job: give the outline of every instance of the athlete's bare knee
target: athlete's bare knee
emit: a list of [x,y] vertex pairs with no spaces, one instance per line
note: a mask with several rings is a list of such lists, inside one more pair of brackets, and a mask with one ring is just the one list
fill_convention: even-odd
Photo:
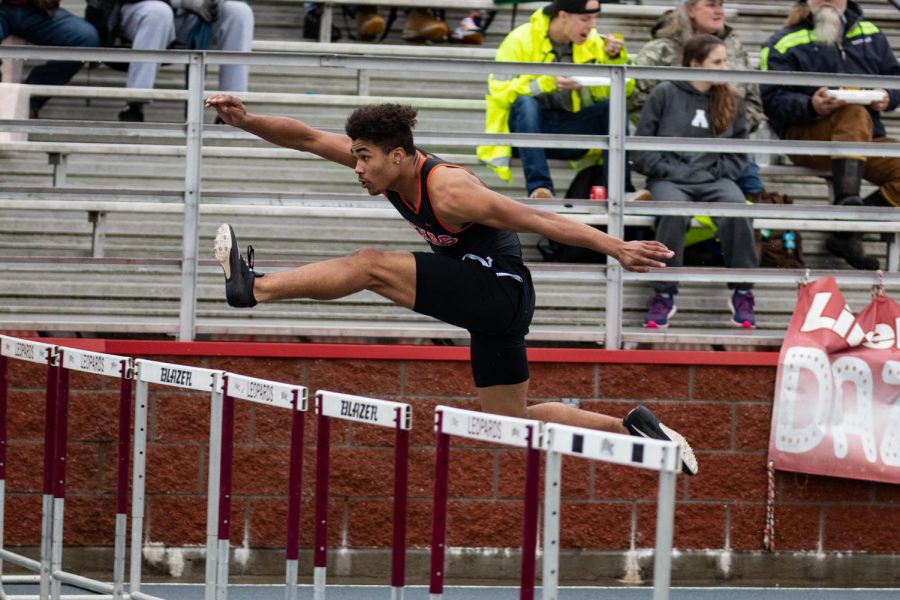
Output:
[[389,271],[387,264],[387,254],[374,248],[368,247],[362,247],[352,252],[349,257],[354,262],[361,273],[364,273],[367,279],[367,288],[372,289],[377,286],[384,283]]

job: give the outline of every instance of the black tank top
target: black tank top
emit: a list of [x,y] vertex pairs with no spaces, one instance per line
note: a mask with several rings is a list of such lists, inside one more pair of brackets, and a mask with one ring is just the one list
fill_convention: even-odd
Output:
[[444,161],[433,155],[417,150],[419,158],[419,184],[420,196],[417,203],[408,202],[393,190],[387,190],[384,194],[397,210],[429,244],[435,253],[451,255],[461,257],[469,253],[482,257],[510,256],[521,259],[521,246],[516,232],[501,230],[475,223],[467,223],[460,231],[449,230],[437,218],[432,208],[427,184],[430,173],[438,167],[453,168],[465,168]]

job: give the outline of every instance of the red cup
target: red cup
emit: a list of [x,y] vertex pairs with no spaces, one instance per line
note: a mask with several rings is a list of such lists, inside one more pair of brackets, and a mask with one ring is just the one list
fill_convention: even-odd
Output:
[[590,190],[590,200],[597,201],[607,201],[607,190],[605,186],[592,186]]

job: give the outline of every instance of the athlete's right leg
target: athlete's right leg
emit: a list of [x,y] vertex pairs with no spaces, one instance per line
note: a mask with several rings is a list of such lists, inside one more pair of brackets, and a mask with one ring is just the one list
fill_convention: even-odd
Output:
[[312,263],[286,271],[267,274],[263,277],[254,273],[251,268],[240,255],[234,233],[230,226],[226,224],[220,227],[216,238],[215,253],[225,272],[227,299],[232,306],[252,306],[259,302],[296,298],[308,298],[320,300],[336,299],[364,290],[369,290],[379,294],[400,305],[410,309],[415,305],[416,269],[414,257],[409,253],[391,253],[365,248],[343,257]]

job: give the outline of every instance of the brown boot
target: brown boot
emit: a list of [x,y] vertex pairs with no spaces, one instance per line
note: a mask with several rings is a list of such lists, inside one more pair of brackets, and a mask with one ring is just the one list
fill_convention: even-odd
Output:
[[360,40],[366,41],[370,41],[375,39],[385,31],[385,20],[379,15],[376,7],[370,6],[368,7],[359,7],[356,11],[357,30]]
[[431,9],[423,9],[413,8],[406,18],[401,36],[403,40],[410,42],[440,42],[445,40],[449,33],[449,29],[445,22],[439,20]]

